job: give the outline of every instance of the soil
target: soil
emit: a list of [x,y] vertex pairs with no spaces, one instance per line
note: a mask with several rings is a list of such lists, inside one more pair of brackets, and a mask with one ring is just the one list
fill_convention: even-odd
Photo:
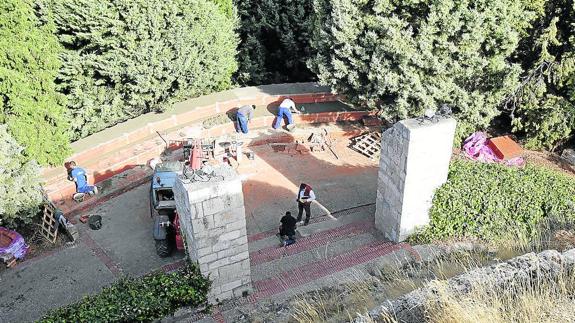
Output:
[[565,161],[557,154],[545,151],[536,151],[524,150],[524,157],[527,163],[538,165],[559,171],[566,174],[571,176],[575,176],[575,168]]

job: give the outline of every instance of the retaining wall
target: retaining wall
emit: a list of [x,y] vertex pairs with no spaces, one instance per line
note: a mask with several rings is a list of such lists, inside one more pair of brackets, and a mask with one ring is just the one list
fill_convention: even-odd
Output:
[[[563,275],[572,275],[575,271],[575,248],[561,253],[554,250],[549,250],[538,253],[529,253],[504,262],[473,270],[447,280],[444,290],[455,297],[464,295],[469,293],[479,286],[485,290],[507,290],[516,286],[527,286],[537,279],[555,279]],[[388,302],[363,315],[359,315],[353,322],[357,323],[380,322],[388,322],[390,317],[394,318],[397,322],[425,322],[427,318],[426,304],[437,302],[440,294],[437,285],[431,284],[425,287],[415,290],[397,299]]]
[[[234,125],[231,121],[208,129],[203,128],[200,121],[223,114],[234,108],[245,104],[272,105],[280,102],[289,95],[297,104],[332,102],[337,101],[340,97],[331,93],[329,88],[319,86],[315,83],[297,83],[260,86],[235,89],[196,98],[175,104],[173,110],[159,114],[155,113],[147,114],[110,128],[73,143],[74,154],[67,159],[75,161],[90,173],[89,182],[98,183],[135,166],[146,164],[150,159],[158,157],[166,149],[166,145],[157,133],[161,134],[167,141],[184,139],[190,137],[214,137],[234,132]],[[74,184],[66,179],[66,169],[62,166],[43,169],[42,173],[48,197],[53,201],[68,200],[75,190]],[[338,121],[357,121],[369,113],[365,111],[341,111],[294,115],[295,122],[300,124],[331,123]],[[270,115],[253,119],[250,128],[270,127],[276,117]],[[173,145],[170,149],[178,148]]]

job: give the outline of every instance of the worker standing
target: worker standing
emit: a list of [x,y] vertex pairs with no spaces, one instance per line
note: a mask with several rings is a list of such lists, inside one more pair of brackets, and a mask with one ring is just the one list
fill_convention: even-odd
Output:
[[278,114],[274,124],[272,128],[276,129],[280,127],[283,119],[285,118],[287,119],[287,123],[286,127],[290,130],[293,128],[294,124],[292,116],[292,112],[296,113],[300,113],[296,108],[294,101],[290,97],[284,99],[279,106],[278,110]]
[[309,222],[311,215],[311,204],[316,198],[315,194],[312,189],[308,184],[301,183],[299,189],[297,198],[298,204],[298,216],[297,218],[298,224],[302,224],[302,218],[303,210],[305,210],[306,216],[305,221],[303,224],[304,226],[309,224]]
[[74,181],[76,185],[76,193],[94,194],[98,194],[98,189],[96,186],[88,185],[87,173],[84,169],[78,166],[75,161],[71,161],[67,164],[69,165],[68,180]]
[[253,112],[257,106],[253,105],[245,105],[240,107],[237,111],[236,116],[237,128],[237,132],[241,132],[245,134],[249,133],[248,132],[248,124],[253,118]]

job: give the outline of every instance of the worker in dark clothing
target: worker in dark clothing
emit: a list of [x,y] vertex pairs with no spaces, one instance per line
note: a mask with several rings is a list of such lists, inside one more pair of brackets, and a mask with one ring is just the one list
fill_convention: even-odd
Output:
[[311,204],[316,198],[316,197],[311,187],[307,184],[301,182],[297,197],[298,207],[298,214],[297,221],[300,225],[301,223],[303,210],[305,210],[306,216],[305,221],[302,225],[308,225],[311,215]]
[[237,128],[237,132],[241,132],[245,134],[249,133],[248,132],[248,124],[253,118],[253,112],[257,106],[253,105],[245,105],[240,107],[237,111],[236,116]]
[[[278,235],[283,241],[283,246],[285,246],[295,243],[295,238],[296,220],[291,214],[289,211],[281,218],[280,223]],[[284,240],[284,237],[288,238]]]

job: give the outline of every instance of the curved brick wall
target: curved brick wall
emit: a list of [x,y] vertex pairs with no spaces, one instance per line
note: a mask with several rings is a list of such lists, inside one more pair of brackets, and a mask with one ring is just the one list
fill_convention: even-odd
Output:
[[[75,153],[66,160],[74,160],[91,174],[90,181],[97,183],[138,165],[146,164],[150,159],[157,157],[165,150],[165,144],[155,132],[160,132],[166,140],[179,140],[189,137],[212,137],[234,132],[234,124],[230,122],[208,129],[203,129],[201,122],[207,118],[219,115],[243,104],[269,105],[277,103],[288,95],[298,104],[338,101],[338,96],[331,93],[328,88],[321,87],[314,83],[297,83],[235,89],[189,100],[175,104],[172,111],[160,114],[147,114],[92,135],[72,144]],[[45,181],[45,188],[50,199],[55,201],[69,198],[74,191],[74,185],[66,179],[66,171],[63,166],[43,169],[43,177]],[[354,121],[359,120],[369,113],[364,111],[343,111],[339,112],[328,112],[312,113],[294,116],[295,122],[300,124],[327,123],[338,121]],[[270,115],[256,118],[251,123],[250,128],[270,127],[275,118]]]

